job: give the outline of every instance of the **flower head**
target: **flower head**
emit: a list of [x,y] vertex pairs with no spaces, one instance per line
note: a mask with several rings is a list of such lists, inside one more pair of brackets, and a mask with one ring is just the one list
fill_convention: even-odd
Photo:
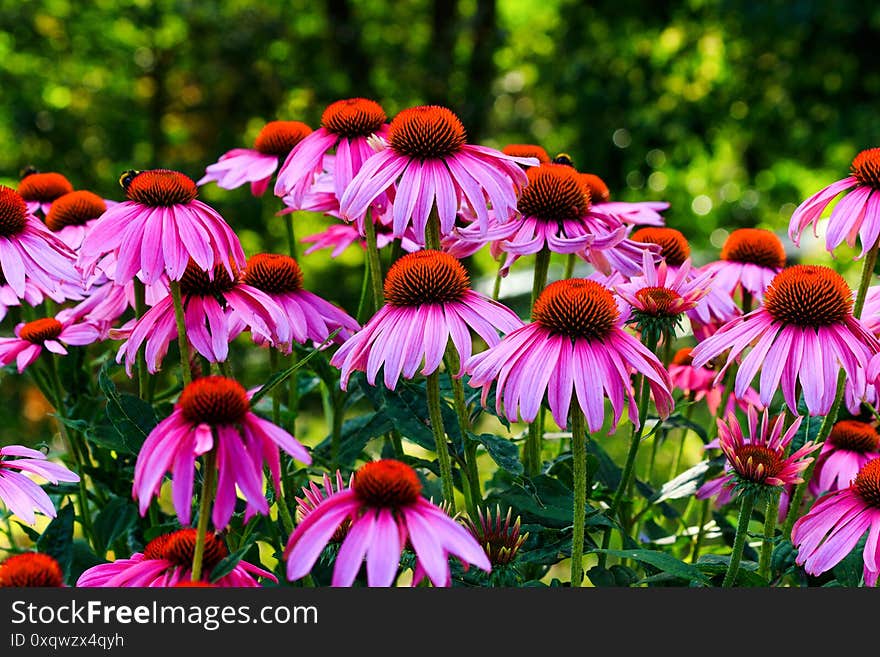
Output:
[[673,405],[668,374],[655,355],[621,327],[623,318],[610,291],[595,281],[584,279],[571,279],[551,283],[536,300],[533,312],[534,321],[510,333],[497,345],[469,360],[464,368],[471,376],[470,385],[482,388],[484,405],[492,384],[496,383],[496,407],[500,414],[503,405],[505,416],[513,422],[519,417],[528,423],[535,419],[545,393],[555,422],[566,427],[572,394],[576,393],[580,408],[585,414],[590,431],[597,431],[604,423],[604,397],[609,397],[614,412],[612,431],[620,420],[625,398],[629,400],[629,418],[638,424],[638,413],[630,379],[632,371],[644,374],[654,396],[660,416],[667,416]]
[[858,397],[863,396],[866,386],[866,373],[871,356],[880,350],[880,344],[852,313],[852,293],[841,276],[830,268],[816,265],[794,265],[777,274],[766,291],[763,306],[726,324],[696,347],[693,352],[695,366],[700,366],[730,349],[728,356],[717,380],[750,344],[754,345],[742,362],[736,375],[735,390],[737,397],[742,397],[753,378],[761,370],[759,390],[762,404],[768,405],[774,393],[781,385],[785,400],[792,412],[797,413],[796,384],[799,380],[810,415],[827,415],[835,396],[837,375],[842,366]]
[[738,290],[752,295],[757,301],[761,301],[766,290],[773,278],[785,267],[786,255],[782,242],[772,231],[753,228],[744,228],[731,231],[722,248],[719,261],[707,265],[704,270],[716,273],[713,285],[732,296]]
[[44,349],[56,354],[64,355],[68,353],[65,346],[81,346],[93,343],[100,338],[99,330],[90,323],[79,323],[71,317],[66,317],[59,313],[58,317],[38,319],[30,322],[20,323],[15,327],[15,337],[0,338],[0,365],[6,365],[15,361],[19,374],[39,358]]
[[[344,341],[360,328],[359,324],[344,311],[312,293],[304,289],[302,273],[296,260],[289,256],[277,254],[258,254],[250,258],[242,277],[243,283],[268,295],[282,311],[284,321],[288,324],[292,340],[302,344],[309,340],[317,344],[324,342],[332,331],[339,329],[338,342]],[[259,333],[254,333],[254,338],[257,343],[265,342],[267,338]]]
[[[278,197],[284,197],[285,203],[295,209],[304,209],[305,198],[316,179],[327,167],[333,184],[333,193],[338,203],[353,178],[375,152],[369,142],[374,135],[385,136],[388,130],[387,119],[384,109],[373,100],[362,98],[348,98],[331,103],[323,112],[320,127],[306,137],[294,147],[284,161],[277,176],[274,192]],[[326,157],[332,150],[334,154],[332,160]]]
[[96,194],[83,190],[68,193],[56,199],[46,216],[45,220],[46,226],[68,245],[72,249],[76,250],[80,247],[85,236],[100,216],[106,211],[107,207],[105,200]]
[[28,169],[18,185],[17,191],[27,203],[28,212],[32,214],[40,211],[45,217],[50,210],[52,203],[60,197],[73,191],[73,187],[65,176],[56,172],[40,172]]
[[517,158],[533,158],[537,159],[539,164],[549,163],[551,160],[546,150],[540,146],[532,144],[509,144],[502,149],[502,153],[509,156]]
[[158,424],[150,433],[139,452],[135,468],[133,496],[138,501],[141,514],[145,513],[152,498],[158,494],[166,471],[172,473],[172,500],[181,524],[190,523],[195,459],[211,452],[218,473],[216,497],[213,507],[212,520],[217,530],[225,528],[233,514],[236,498],[236,486],[241,490],[247,502],[246,518],[256,513],[267,514],[269,509],[263,490],[262,475],[264,465],[269,468],[276,490],[280,488],[280,468],[279,447],[304,464],[311,464],[311,459],[305,448],[288,432],[254,414],[250,407],[250,394],[235,380],[219,376],[210,376],[194,380],[184,389],[170,416]]
[[793,527],[791,539],[798,552],[796,563],[805,567],[806,572],[812,575],[818,575],[833,568],[856,547],[862,536],[867,532],[868,536],[863,549],[864,583],[866,587],[874,587],[880,574],[880,495],[880,456],[863,464],[848,487],[828,493],[820,498],[806,514],[797,520]]
[[829,254],[844,241],[853,248],[858,237],[862,248],[860,257],[875,245],[880,235],[880,194],[875,193],[880,189],[880,148],[872,148],[861,152],[852,160],[851,175],[833,183],[807,198],[792,214],[789,226],[789,235],[795,244],[799,245],[801,235],[806,228],[812,225],[816,234],[819,219],[826,207],[842,192],[849,191],[836,205],[829,218],[825,241]]
[[365,559],[369,586],[387,587],[392,585],[397,575],[401,553],[407,539],[416,555],[418,565],[427,575],[435,586],[450,586],[451,578],[448,556],[453,555],[488,572],[492,567],[484,551],[467,530],[422,496],[422,487],[417,474],[410,466],[390,458],[365,464],[355,474],[351,488],[338,491],[323,500],[304,518],[291,535],[284,552],[288,579],[296,580],[309,573],[326,545],[346,520],[352,523],[337,555],[332,580],[332,586],[350,586],[354,581]]
[[340,212],[344,218],[361,221],[371,203],[394,186],[393,202],[391,208],[394,235],[401,238],[411,224],[418,242],[424,243],[425,229],[432,207],[436,207],[439,218],[441,236],[451,233],[460,207],[463,203],[473,212],[483,231],[488,227],[489,217],[487,204],[491,204],[497,220],[502,223],[513,216],[517,204],[516,194],[527,182],[526,174],[518,165],[538,164],[536,159],[512,157],[490,148],[468,144],[464,127],[456,115],[447,108],[438,106],[420,106],[401,111],[390,124],[387,135],[387,146],[366,161],[340,198]]
[[459,261],[447,253],[430,250],[422,250],[401,257],[389,268],[384,285],[386,303],[363,328],[346,341],[333,356],[331,364],[342,369],[341,384],[344,389],[353,370],[365,371],[369,384],[374,385],[379,369],[384,366],[384,383],[387,388],[394,389],[401,374],[408,379],[414,376],[420,365],[422,374],[429,375],[438,369],[450,338],[463,363],[472,353],[471,328],[491,347],[499,342],[498,331],[509,332],[522,325],[518,317],[504,306],[470,289],[469,275]]
[[221,156],[218,162],[207,166],[205,175],[196,183],[200,186],[209,182],[216,182],[218,186],[224,189],[234,189],[249,182],[253,196],[261,196],[267,188],[272,175],[278,168],[279,162],[284,160],[297,144],[313,132],[310,127],[300,121],[270,121],[262,128],[256,138],[252,149],[233,149]]
[[494,514],[489,508],[483,509],[478,507],[477,512],[479,523],[474,522],[471,518],[466,518],[464,523],[483,548],[493,567],[509,565],[515,560],[519,550],[529,537],[529,532],[522,533],[520,520],[518,516],[511,524],[512,516],[512,508],[508,508],[506,515],[502,515],[500,507],[496,507]]
[[35,511],[39,511],[50,517],[56,517],[56,511],[51,500],[44,490],[31,479],[22,473],[29,473],[38,476],[54,484],[61,482],[79,482],[79,476],[61,465],[48,461],[46,455],[39,451],[19,445],[0,446],[0,498],[10,511],[32,526],[35,522]]
[[787,447],[794,437],[803,419],[798,416],[783,434],[785,415],[780,413],[771,424],[767,409],[764,409],[759,425],[758,411],[751,405],[748,409],[748,437],[744,436],[742,429],[732,410],[727,416],[726,420],[718,419],[719,444],[727,459],[727,473],[717,480],[703,485],[697,494],[700,499],[716,493],[720,486],[759,493],[765,492],[774,487],[780,487],[803,482],[802,475],[814,458],[808,455],[820,447],[816,444],[808,443],[786,457]]
[[38,552],[27,552],[8,557],[5,561],[0,562],[0,588],[47,587],[64,587],[64,574],[57,560],[50,555]]
[[596,174],[590,173],[580,173],[581,179],[590,191],[591,202],[595,211],[616,217],[623,223],[632,225],[663,226],[664,219],[660,212],[669,208],[670,203],[662,201],[634,202],[611,201],[611,192],[604,180]]
[[234,276],[234,267],[244,267],[245,256],[238,238],[222,217],[212,208],[197,199],[198,188],[190,178],[180,172],[162,169],[126,172],[121,179],[127,200],[108,209],[99,219],[83,241],[79,255],[79,266],[90,275],[105,255],[110,254],[116,258],[115,282],[125,284],[136,276],[149,286],[166,275],[172,280],[181,280],[191,259],[203,270],[209,271],[218,265],[224,267],[230,276]]
[[[191,581],[192,564],[196,541],[196,529],[187,528],[156,537],[145,546],[143,552],[134,553],[131,557],[92,567],[83,572],[77,582],[76,587],[169,587],[180,586]],[[277,583],[277,578],[271,573],[252,564],[242,560],[227,574],[219,578],[213,585],[220,587],[259,587],[258,578],[263,578]],[[230,552],[218,533],[207,532],[203,557],[203,580],[199,583],[203,585],[210,581],[212,571]]]

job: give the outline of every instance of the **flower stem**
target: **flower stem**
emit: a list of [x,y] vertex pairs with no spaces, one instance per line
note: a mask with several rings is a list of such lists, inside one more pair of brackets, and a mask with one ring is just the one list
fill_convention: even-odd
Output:
[[581,586],[583,578],[583,562],[584,528],[586,505],[586,437],[584,425],[584,416],[579,406],[575,406],[571,413],[572,448],[573,462],[573,531],[571,561],[571,587]]
[[363,221],[364,226],[366,243],[366,254],[370,275],[370,283],[372,291],[374,310],[377,311],[384,305],[383,277],[381,261],[379,255],[375,224],[372,219],[372,215],[369,211]]
[[731,555],[727,571],[722,584],[722,588],[728,588],[734,585],[737,575],[748,532],[748,527],[754,504],[754,496],[747,493],[742,495],[741,506],[737,528]]
[[698,560],[705,534],[705,530],[711,516],[711,500],[707,498],[702,501],[700,511],[700,522],[696,538],[694,542],[691,558],[691,562],[694,563]]
[[371,280],[369,258],[365,257],[361,289],[356,315],[356,318],[359,324],[363,325],[369,316],[371,310],[376,310],[371,308]]
[[[272,413],[273,423],[279,426],[281,422],[280,411],[280,387],[276,387],[273,391],[272,398]],[[274,349],[270,348],[269,351],[270,377],[272,376],[280,370],[279,359],[279,353]]]
[[469,438],[470,426],[469,414],[462,380],[454,375],[460,371],[460,359],[458,353],[450,342],[447,346],[445,357],[446,370],[450,378],[453,394],[453,399],[464,448],[465,472],[467,481],[463,483],[463,488],[469,488],[467,511],[472,517],[476,518],[477,507],[482,501],[478,469],[476,461],[476,443]]
[[[149,373],[146,366],[145,351],[145,344],[142,344],[138,350],[137,355],[138,390],[140,398],[149,401]],[[144,283],[136,277],[133,280],[136,318],[140,319],[146,313],[146,304],[145,297],[146,293]]]
[[173,280],[169,282],[174,307],[180,355],[181,373],[184,387],[191,383],[192,377],[190,362],[190,353],[188,340],[186,334],[185,317],[181,294],[179,281]]
[[780,498],[779,494],[773,494],[767,501],[765,516],[763,535],[764,536],[759,559],[758,574],[769,581],[770,577],[770,570],[777,519],[780,502]]
[[[543,431],[538,418],[529,423],[526,441],[524,447],[523,460],[526,474],[531,477],[537,476],[540,472],[542,463],[542,447]],[[533,318],[535,302],[545,288],[548,277],[551,253],[545,246],[536,255],[530,309]]]
[[294,213],[289,213],[285,218],[285,225],[289,247],[289,253],[292,258],[297,259],[297,250],[293,224],[294,220]]
[[203,558],[208,524],[216,476],[216,452],[212,450],[205,455],[204,461],[205,471],[203,479],[197,529],[196,542],[193,557],[191,581],[201,581]]
[[502,279],[502,271],[504,264],[504,259],[503,255],[499,257],[498,266],[495,277],[493,287],[492,299],[497,301],[499,299]]
[[431,210],[426,226],[425,233],[425,248],[437,250],[441,249],[441,235],[439,215],[435,204]]
[[450,512],[455,513],[454,489],[452,475],[451,464],[442,417],[439,381],[439,373],[436,371],[426,376],[427,402],[432,431],[434,435],[441,477],[442,492],[443,498],[450,506]]
[[577,255],[574,253],[570,253],[567,257],[563,277],[563,279],[570,279],[573,275],[577,259]]

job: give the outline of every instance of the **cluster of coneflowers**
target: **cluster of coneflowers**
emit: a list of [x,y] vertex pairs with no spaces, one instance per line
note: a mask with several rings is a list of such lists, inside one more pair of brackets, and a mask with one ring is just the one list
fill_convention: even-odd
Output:
[[[152,518],[164,493],[180,527],[143,541],[142,550],[87,569],[76,586],[258,585],[278,578],[264,566],[230,558],[224,536],[234,516],[278,518],[286,544],[278,546],[290,581],[308,581],[321,559],[332,566],[332,585],[391,586],[408,570],[412,584],[452,585],[455,561],[489,573],[513,564],[530,537],[509,509],[486,507],[488,480],[478,463],[477,408],[492,407],[500,419],[529,424],[522,444],[523,484],[547,473],[547,428],[551,419],[570,441],[571,547],[558,557],[570,559],[570,584],[582,585],[585,547],[593,546],[603,567],[613,543],[629,547],[641,537],[630,504],[639,447],[653,438],[676,407],[705,403],[726,463],[722,476],[703,483],[695,497],[741,507],[723,584],[736,585],[755,506],[765,518],[757,573],[769,581],[772,548],[782,537],[797,548],[797,564],[812,576],[830,570],[865,539],[862,555],[865,585],[873,586],[880,571],[880,448],[872,414],[880,385],[880,297],[870,286],[880,238],[880,150],[864,151],[852,163],[852,174],[806,200],[792,216],[790,234],[795,243],[842,191],[826,227],[827,250],[861,242],[865,273],[855,294],[835,270],[821,265],[788,265],[782,242],[773,232],[752,227],[731,232],[716,262],[695,266],[684,234],[664,224],[668,204],[615,202],[601,177],[535,145],[512,144],[501,151],[468,143],[465,128],[451,110],[434,105],[404,109],[390,121],[378,103],[357,97],[328,105],[316,130],[298,121],[268,122],[251,148],[228,151],[198,181],[173,170],[127,171],[120,179],[126,200],[117,203],[73,187],[62,174],[28,171],[16,189],[0,187],[0,312],[14,311],[22,319],[0,343],[0,362],[28,375],[57,411],[67,466],[51,461],[44,452],[16,445],[0,448],[0,496],[9,514],[33,526],[36,512],[55,517],[54,501],[28,474],[52,482],[79,483],[77,520],[87,540],[93,531],[88,480],[98,448],[70,415],[58,362],[73,350],[108,344],[143,399],[152,403],[156,377],[175,372],[174,409],[152,429],[138,452],[130,489],[141,516]],[[405,431],[393,432],[389,454],[346,472],[306,470],[313,457],[280,414],[277,388],[313,355],[326,353],[338,372],[336,398],[343,398],[356,371],[372,386],[394,391],[405,381],[423,382],[427,418],[415,418],[434,436],[433,455],[416,457]],[[363,298],[356,317],[305,289],[294,237],[295,212],[319,212],[335,221],[323,233],[302,239],[314,249],[360,245],[364,253]],[[246,254],[234,230],[216,210],[198,199],[200,184],[233,189],[248,183],[254,196],[265,195],[274,177],[273,194],[281,199],[292,253]],[[625,426],[629,445],[617,485],[599,511],[606,521],[587,523],[588,441],[619,440],[618,426]],[[49,555],[21,550],[0,564],[0,586],[63,585],[65,575]],[[270,385],[246,390],[231,367],[229,346],[249,342],[268,353],[276,376]],[[520,260],[531,260],[533,284],[528,322],[498,300],[500,282]],[[463,259],[487,247],[499,265],[494,297],[473,290]],[[298,498],[288,485],[291,470],[314,477]],[[553,254],[566,262],[562,280],[548,281]],[[271,421],[255,407],[274,388]],[[422,491],[439,479],[440,500],[428,499]],[[819,432],[803,432],[803,423],[822,417]],[[696,559],[707,520],[704,512],[692,559]],[[585,542],[588,525],[602,535]],[[572,277],[579,261],[589,276]],[[856,418],[837,420],[842,407]]]

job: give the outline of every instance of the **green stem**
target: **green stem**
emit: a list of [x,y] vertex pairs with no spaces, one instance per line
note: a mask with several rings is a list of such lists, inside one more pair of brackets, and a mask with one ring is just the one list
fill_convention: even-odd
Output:
[[216,477],[216,453],[212,450],[205,455],[203,463],[205,467],[205,471],[203,479],[196,539],[196,543],[193,556],[191,581],[201,581],[203,558],[207,531]]
[[369,258],[365,257],[364,262],[364,268],[360,295],[356,315],[357,320],[359,324],[363,325],[366,321],[370,314],[371,310],[375,310],[371,306],[371,282]]
[[584,528],[586,505],[586,437],[584,423],[584,416],[580,408],[576,406],[571,413],[572,448],[573,462],[573,530],[571,564],[571,587],[581,586],[583,578],[583,562]]
[[853,309],[853,315],[857,318],[861,318],[862,313],[868,289],[869,288],[878,256],[878,245],[876,242],[866,255],[861,274],[859,286]]
[[454,488],[453,484],[451,464],[442,417],[439,381],[439,373],[436,371],[426,377],[427,402],[432,431],[434,436],[440,471],[443,498],[450,506],[450,512],[455,513]]
[[[686,426],[681,429],[681,437],[679,447],[672,470],[668,477],[669,480],[673,479],[677,474],[679,474],[687,437],[689,430]],[[693,393],[690,393],[688,397],[690,403],[684,412],[684,419],[690,421],[692,417],[694,409],[696,405],[693,399]]]
[[567,257],[563,277],[563,279],[568,279],[572,278],[577,259],[577,255],[574,253],[570,253]]
[[192,377],[190,361],[190,355],[189,344],[186,335],[185,317],[179,282],[175,280],[171,280],[170,287],[174,308],[179,347],[182,380],[184,387],[191,383]]
[[289,247],[289,253],[292,258],[297,259],[297,250],[293,224],[294,220],[294,213],[288,213],[285,218],[285,225]]
[[230,362],[227,360],[218,362],[218,367],[222,375],[227,378],[234,378]]
[[285,532],[288,536],[294,531],[294,524],[286,499],[286,494],[283,486],[280,486],[276,491],[276,503],[279,510],[279,515]]
[[60,379],[56,362],[57,354],[49,354],[47,359],[50,379],[54,395],[54,405],[59,418],[58,425],[63,441],[67,443],[79,470],[79,491],[80,513],[84,533],[90,545],[94,546],[93,527],[88,501],[88,496],[85,478],[85,466],[89,464],[89,451],[87,446],[79,439],[79,435],[74,431],[69,431],[64,422],[68,417],[64,400],[63,386]]
[[366,243],[366,254],[370,275],[370,283],[372,291],[374,309],[378,311],[384,304],[383,277],[381,261],[379,255],[375,225],[373,221],[371,213],[368,212],[364,220],[364,224]]
[[748,527],[754,504],[754,499],[753,495],[747,493],[742,495],[741,502],[741,506],[737,528],[728,568],[721,587],[725,588],[732,587],[735,583],[748,533]]
[[433,205],[425,230],[425,249],[439,250],[441,245],[440,222],[439,216],[436,205]]
[[705,529],[711,517],[711,499],[706,499],[701,502],[700,517],[700,522],[696,538],[694,542],[691,558],[692,564],[698,560],[705,534]]
[[[137,355],[138,390],[140,398],[149,401],[149,373],[147,369],[145,355],[145,344],[142,344],[138,350]],[[136,316],[139,320],[146,312],[145,290],[145,285],[136,276],[133,280]]]
[[780,502],[780,498],[779,494],[773,494],[767,502],[765,513],[765,517],[763,535],[763,540],[759,559],[758,574],[762,577],[769,581],[770,577],[770,569],[778,514]]
[[[542,449],[543,431],[537,418],[529,423],[526,441],[524,447],[523,460],[526,473],[529,477],[537,476],[540,472],[542,464]],[[548,277],[551,253],[545,246],[536,255],[533,278],[533,287],[531,297],[531,315],[533,319],[535,302],[545,288]]]
[[463,383],[460,378],[454,376],[460,371],[460,360],[459,355],[454,346],[449,342],[446,349],[445,358],[446,370],[449,376],[453,393],[454,406],[464,447],[465,474],[467,481],[463,483],[463,488],[470,488],[465,500],[470,500],[466,508],[472,518],[476,518],[477,507],[482,501],[482,496],[476,459],[477,443],[469,438],[470,422]]
[[[281,424],[280,408],[281,404],[280,393],[280,386],[274,389],[272,396],[272,413],[273,423],[277,425]],[[279,355],[275,349],[270,348],[269,351],[270,377],[272,376],[280,370]]]
[[503,266],[504,266],[505,257],[503,254],[499,258],[498,263],[498,267],[495,276],[493,287],[492,299],[497,301],[499,299],[502,279],[503,278],[502,273]]

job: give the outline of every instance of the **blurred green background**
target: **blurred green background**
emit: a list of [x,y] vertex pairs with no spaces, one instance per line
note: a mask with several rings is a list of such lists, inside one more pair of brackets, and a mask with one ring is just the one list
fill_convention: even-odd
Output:
[[[768,2],[701,0],[662,2],[547,0],[418,0],[390,3],[356,0],[292,1],[0,0],[0,182],[15,185],[20,169],[29,165],[66,174],[76,186],[119,200],[118,175],[125,169],[163,166],[197,177],[226,150],[250,145],[264,122],[275,119],[303,120],[316,128],[324,106],[340,98],[365,95],[381,102],[390,116],[406,106],[425,103],[446,104],[460,115],[473,141],[498,147],[515,142],[541,143],[552,154],[566,150],[580,169],[601,174],[618,200],[670,200],[667,222],[689,235],[702,263],[713,258],[730,228],[755,225],[783,230],[796,204],[825,184],[844,176],[855,153],[878,143],[880,82],[876,45],[880,36],[880,8],[855,1]],[[228,193],[210,184],[202,194],[239,231],[248,252],[284,249],[284,225],[272,216],[278,199],[252,199],[246,187]],[[354,311],[360,289],[361,255],[352,248],[330,274],[326,251],[304,259],[307,286]],[[4,376],[0,388],[17,416],[23,408],[25,421],[45,422],[45,406]],[[329,222],[320,217],[299,217],[298,236],[316,232]],[[492,272],[488,255],[472,263],[475,274]]]

